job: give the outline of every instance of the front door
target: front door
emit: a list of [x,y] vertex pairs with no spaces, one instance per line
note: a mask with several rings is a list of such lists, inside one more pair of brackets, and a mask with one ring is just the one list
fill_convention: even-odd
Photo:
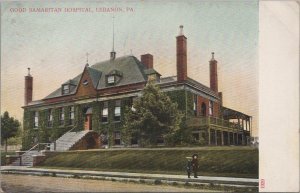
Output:
[[85,130],[92,130],[92,114],[86,114],[85,117],[85,128],[84,126]]

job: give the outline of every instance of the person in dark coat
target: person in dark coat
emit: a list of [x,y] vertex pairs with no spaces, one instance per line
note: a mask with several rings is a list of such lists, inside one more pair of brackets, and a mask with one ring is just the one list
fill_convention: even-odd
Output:
[[192,169],[191,157],[187,157],[188,161],[187,162],[186,170],[188,175],[188,178],[190,178],[190,176]]
[[194,178],[198,178],[197,173],[199,165],[198,164],[198,155],[196,154],[195,153],[192,157],[192,161],[191,162],[194,175]]

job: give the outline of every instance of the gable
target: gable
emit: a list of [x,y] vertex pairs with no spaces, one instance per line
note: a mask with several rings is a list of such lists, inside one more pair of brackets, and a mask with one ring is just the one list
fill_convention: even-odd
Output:
[[[94,95],[97,93],[96,90],[105,89],[105,90],[116,86],[122,86],[140,83],[145,83],[147,80],[147,74],[145,74],[145,67],[136,57],[132,56],[125,56],[114,59],[116,60],[109,60],[97,63],[89,67],[85,67],[84,72],[80,74],[74,78],[70,80],[77,87],[69,91],[71,92],[66,95],[62,95],[61,87],[57,89],[44,98],[44,100],[60,97],[71,96],[69,95],[76,96],[86,96],[91,94]],[[107,84],[107,75],[113,72],[117,72],[117,74],[122,74],[119,78],[116,85],[111,85]],[[83,84],[83,78],[84,80],[88,79],[89,85],[85,86]]]
[[90,73],[89,72],[88,67],[85,67],[84,72],[83,72],[79,82],[78,83],[77,90],[75,94],[75,97],[79,97],[88,96],[94,95],[95,96],[97,92],[96,91],[95,86],[94,88],[95,81],[93,80],[91,75],[94,75]]

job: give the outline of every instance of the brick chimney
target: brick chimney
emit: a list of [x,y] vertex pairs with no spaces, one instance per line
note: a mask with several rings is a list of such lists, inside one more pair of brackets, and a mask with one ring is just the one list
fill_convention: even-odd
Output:
[[218,82],[217,67],[217,62],[214,58],[214,52],[212,52],[212,58],[209,63],[210,63],[210,87],[213,91],[218,92]]
[[176,50],[177,56],[176,60],[177,62],[177,80],[178,82],[182,82],[186,80],[187,78],[187,39],[183,34],[183,27],[181,24],[179,35],[176,37],[177,41],[176,47],[177,51]]
[[32,101],[33,85],[33,78],[30,74],[30,68],[28,68],[28,74],[29,75],[25,76],[25,88],[24,99],[25,99],[24,101],[25,105],[29,105],[27,104],[30,103]]
[[145,55],[141,55],[141,61],[145,66],[147,69],[152,69],[153,67],[153,55],[149,54],[143,54]]

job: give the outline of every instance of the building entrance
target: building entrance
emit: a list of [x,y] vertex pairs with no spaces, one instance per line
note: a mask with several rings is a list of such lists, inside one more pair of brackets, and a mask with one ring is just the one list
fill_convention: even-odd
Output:
[[88,108],[86,111],[85,115],[84,128],[86,130],[92,130],[92,108]]

